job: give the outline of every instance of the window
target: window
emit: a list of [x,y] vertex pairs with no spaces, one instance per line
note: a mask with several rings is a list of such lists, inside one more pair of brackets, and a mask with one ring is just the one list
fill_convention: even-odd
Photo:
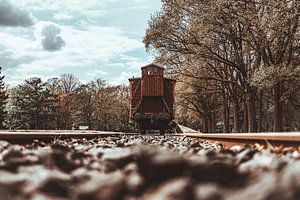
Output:
[[153,69],[149,69],[148,71],[148,75],[158,75],[158,69],[154,68]]

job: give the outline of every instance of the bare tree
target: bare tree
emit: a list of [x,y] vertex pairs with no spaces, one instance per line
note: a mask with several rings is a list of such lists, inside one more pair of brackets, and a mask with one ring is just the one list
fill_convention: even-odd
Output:
[[272,89],[273,97],[273,131],[282,131],[284,95],[285,87],[295,82],[295,78],[298,71],[299,49],[299,8],[300,2],[295,0],[287,1],[276,0],[272,1],[246,1],[222,0],[218,1],[210,0],[205,1],[191,0],[163,0],[162,10],[151,17],[144,41],[148,50],[155,49],[158,53],[157,60],[167,65],[170,72],[173,72],[178,79],[191,81],[185,77],[191,77],[199,80],[199,87],[205,81],[209,83],[213,80],[220,83],[215,85],[221,90],[223,103],[224,124],[228,124],[229,118],[233,118],[233,131],[237,132],[241,129],[251,132],[261,130],[262,112],[264,106],[262,88],[258,85],[262,82],[269,82],[265,78],[276,77],[269,88],[264,88],[268,92]]

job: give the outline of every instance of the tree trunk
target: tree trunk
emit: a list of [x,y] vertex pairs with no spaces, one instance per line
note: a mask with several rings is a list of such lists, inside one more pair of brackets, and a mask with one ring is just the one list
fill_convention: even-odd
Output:
[[224,133],[228,133],[229,131],[229,109],[227,101],[227,100],[224,96],[223,101],[223,125],[224,123],[223,127],[223,131]]
[[247,94],[247,103],[248,119],[248,132],[255,132],[257,131],[256,122],[256,115],[255,100],[255,96],[254,92],[250,89]]
[[207,116],[204,115],[202,119],[203,119],[203,132],[206,133],[208,132],[208,121]]
[[270,92],[267,93],[266,109],[267,111],[265,115],[266,119],[265,118],[266,122],[266,131],[268,132],[272,131],[271,128],[273,127],[270,127],[270,115],[269,117],[270,113],[269,112],[270,108],[270,104],[269,99],[271,99],[270,96]]
[[61,127],[60,122],[60,121],[59,117],[56,117],[56,129],[59,130],[60,130],[60,125]]
[[210,113],[208,113],[207,121],[208,123],[207,122],[208,128],[208,133],[212,133],[212,114]]
[[35,122],[34,129],[38,129],[38,114],[36,112],[35,117]]
[[211,133],[215,133],[216,132],[215,129],[215,121],[216,121],[215,117],[215,113],[211,113],[210,116],[211,114]]
[[262,129],[263,113],[262,114],[263,110],[263,94],[261,90],[259,98],[259,104],[258,119],[258,125],[257,130],[258,132],[262,132],[263,131]]
[[235,133],[240,132],[240,127],[239,112],[239,104],[236,99],[233,103],[233,132]]
[[246,101],[244,104],[244,110],[243,125],[243,131],[244,133],[248,132],[248,111]]
[[281,101],[282,91],[282,86],[281,82],[279,82],[274,85],[273,94],[273,104],[274,108],[273,119],[273,131],[275,132],[279,132],[283,131],[283,106]]

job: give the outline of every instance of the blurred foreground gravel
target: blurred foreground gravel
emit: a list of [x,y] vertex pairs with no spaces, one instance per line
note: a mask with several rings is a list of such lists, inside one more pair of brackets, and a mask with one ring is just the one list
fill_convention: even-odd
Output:
[[37,141],[29,145],[13,145],[0,140],[0,199],[17,200],[29,199],[36,200],[63,200],[67,199],[82,200],[136,200],[142,200],[146,199],[153,200],[215,200],[278,199],[300,199],[300,167],[299,152],[292,149],[262,149],[259,145],[251,147],[245,147],[235,146],[230,149],[224,149],[219,143],[209,144],[200,140],[183,137],[159,136],[130,136],[108,137],[89,140],[84,139],[60,140],[47,144]]

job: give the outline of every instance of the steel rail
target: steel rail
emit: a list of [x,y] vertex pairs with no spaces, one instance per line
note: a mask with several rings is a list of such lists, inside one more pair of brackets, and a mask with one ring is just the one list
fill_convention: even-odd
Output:
[[251,140],[263,140],[282,141],[296,141],[300,142],[300,132],[284,132],[280,133],[224,133],[216,134],[210,133],[206,134],[202,133],[183,133],[183,135],[190,137],[207,138],[212,139],[216,138],[216,139],[220,138],[221,139],[228,139]]
[[49,141],[57,139],[78,138],[87,138],[87,139],[99,137],[117,136],[126,135],[137,135],[137,133],[129,133],[117,132],[95,131],[86,131],[64,130],[60,131],[42,130],[19,130],[15,131],[0,131],[0,140],[4,140],[15,143],[26,143],[35,140]]
[[[250,144],[258,143],[264,145],[269,144],[273,145],[294,146],[300,147],[300,132],[292,132],[270,133],[222,133],[218,134],[214,133],[201,133],[196,131],[194,132],[189,132],[178,134],[167,134],[173,136],[183,136],[202,139],[211,142],[217,141],[222,143],[226,147],[230,147],[235,145]],[[13,130],[15,131],[0,130],[0,140],[4,140],[15,143],[26,143],[30,142],[34,140],[51,141],[56,139],[79,138],[85,138],[90,139],[98,137],[118,136],[125,135],[138,135],[138,133],[111,132],[104,131],[76,130]]]
[[213,133],[196,133],[192,132],[194,133],[190,133],[176,134],[179,135],[184,135],[182,136],[197,138],[202,139],[213,142],[218,141],[222,143],[225,147],[230,147],[235,145],[248,144],[258,143],[263,145],[267,145],[269,144],[273,145],[294,146],[300,146],[300,132],[284,132],[262,133],[219,133],[221,134]]

